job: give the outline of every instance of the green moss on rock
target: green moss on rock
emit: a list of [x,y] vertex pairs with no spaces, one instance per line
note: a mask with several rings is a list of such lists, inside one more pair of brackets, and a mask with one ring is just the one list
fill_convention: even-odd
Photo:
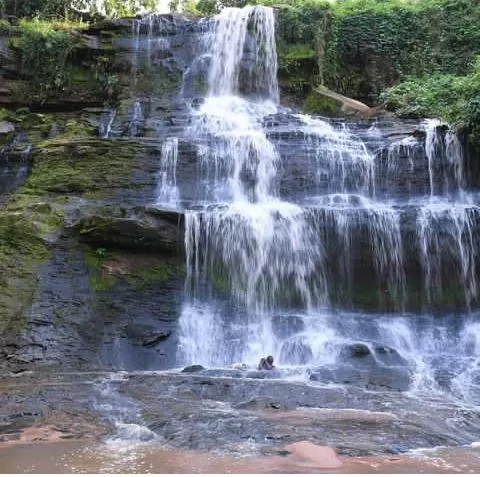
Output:
[[110,291],[118,284],[127,284],[136,288],[140,288],[155,283],[161,283],[184,273],[184,266],[183,261],[179,257],[167,258],[155,255],[139,253],[133,253],[117,250],[109,250],[103,247],[92,248],[88,246],[84,248],[84,259],[90,270],[90,286],[93,291]]
[[306,98],[303,107],[304,111],[308,114],[314,114],[333,115],[337,113],[339,109],[337,103],[333,99],[325,97],[319,94],[312,90]]
[[138,156],[144,149],[138,142],[120,139],[111,140],[91,139],[72,141],[64,138],[46,141],[34,149],[33,156],[35,163],[32,173],[21,189],[22,194],[36,195],[56,193],[63,194],[67,193],[80,195],[86,193],[90,194],[94,193],[99,197],[112,189],[128,187],[130,182],[130,176],[136,165],[136,160]]
[[43,220],[46,215],[19,211],[12,211],[7,209],[0,212],[0,287],[2,291],[0,295],[0,332],[17,329],[23,326],[25,317],[31,306],[38,286],[38,268],[50,258],[50,248]]
[[[35,146],[33,153],[34,164],[31,174],[22,186],[9,200],[4,209],[0,211],[0,284],[2,291],[0,295],[0,332],[22,328],[30,310],[38,288],[40,267],[48,262],[51,254],[51,248],[63,229],[66,208],[71,206],[71,199],[84,193],[104,195],[111,189],[129,187],[132,170],[136,168],[138,155],[144,150],[138,142],[126,140],[103,141],[98,139],[69,140],[67,136],[42,142]],[[107,276],[93,276],[92,282],[95,289],[106,289],[118,278]],[[26,111],[22,119],[42,124],[51,122],[41,115],[33,117]],[[77,123],[71,122],[67,124],[67,134],[76,131]],[[156,274],[148,272],[146,276],[151,277]]]

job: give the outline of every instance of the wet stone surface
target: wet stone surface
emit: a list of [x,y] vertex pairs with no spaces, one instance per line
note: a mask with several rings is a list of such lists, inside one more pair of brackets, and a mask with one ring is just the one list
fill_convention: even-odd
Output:
[[207,376],[204,369],[204,375],[180,373],[54,374],[25,374],[2,379],[0,398],[0,441],[14,441],[20,439],[27,429],[49,426],[65,438],[102,440],[112,437],[154,442],[160,445],[184,449],[229,453],[248,444],[249,452],[255,454],[276,454],[276,446],[304,440],[335,447],[341,455],[361,455],[394,454],[422,447],[465,445],[473,441],[480,430],[479,412],[446,405],[436,407],[434,402],[409,397],[403,393],[373,392],[347,386],[327,387],[275,379],[268,375],[261,379],[237,377],[241,372],[225,372],[225,376]]

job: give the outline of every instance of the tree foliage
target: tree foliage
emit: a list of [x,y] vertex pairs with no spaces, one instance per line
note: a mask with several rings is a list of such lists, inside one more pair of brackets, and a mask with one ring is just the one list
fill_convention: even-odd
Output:
[[421,76],[431,72],[462,74],[469,71],[476,54],[480,49],[480,2],[465,0],[341,0],[331,3],[309,1],[295,3],[290,8],[280,9],[280,38],[288,44],[295,43],[306,45],[317,52],[321,80],[328,86],[343,93],[373,103],[384,89],[411,75]]
[[458,129],[467,131],[476,143],[480,144],[480,56],[472,73],[467,75],[459,75],[435,73],[421,77],[412,77],[394,86],[383,93],[382,97],[388,108],[405,117],[438,117],[447,121]]
[[21,52],[22,70],[25,76],[30,78],[29,93],[38,99],[43,100],[55,93],[63,91],[67,87],[68,77],[68,66],[67,61],[74,47],[75,39],[70,32],[63,30],[57,30],[53,28],[51,23],[38,21],[33,22],[21,21],[22,36],[17,44]]
[[54,16],[67,18],[82,13],[86,13],[92,16],[102,16],[113,17],[130,16],[142,10],[154,10],[157,4],[157,0],[0,0],[0,13],[3,17],[10,16],[28,18],[38,17],[45,18]]

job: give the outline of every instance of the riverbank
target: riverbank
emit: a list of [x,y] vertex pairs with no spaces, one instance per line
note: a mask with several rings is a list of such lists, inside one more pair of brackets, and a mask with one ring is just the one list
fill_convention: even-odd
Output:
[[333,448],[322,446],[318,446],[306,441],[291,444],[279,450],[283,455],[259,457],[238,457],[164,448],[154,445],[135,445],[122,442],[113,442],[109,444],[100,444],[89,441],[54,441],[40,443],[33,441],[6,447],[0,447],[0,467],[3,473],[60,473],[79,472],[98,473],[288,473],[450,473],[480,473],[480,449],[474,448],[440,449],[419,455],[352,457],[337,455]]
[[[451,403],[410,396],[403,393],[365,391],[353,386],[324,386],[313,383],[269,378],[248,378],[238,371],[236,377],[226,376],[233,371],[223,370],[223,375],[212,376],[214,369],[203,374],[170,372],[140,373],[26,373],[13,377],[3,376],[0,386],[0,470],[11,473],[24,472],[46,473],[79,471],[92,472],[188,472],[337,472],[346,473],[443,471],[456,472],[480,472],[480,449],[470,446],[478,434],[478,417],[475,411]],[[416,455],[419,448],[431,449]]]

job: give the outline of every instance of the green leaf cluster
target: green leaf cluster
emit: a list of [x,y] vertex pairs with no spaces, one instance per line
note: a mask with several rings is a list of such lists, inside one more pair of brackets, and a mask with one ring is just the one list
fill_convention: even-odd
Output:
[[411,75],[420,76],[434,72],[454,74],[463,74],[469,72],[476,54],[480,49],[480,3],[469,0],[413,0],[409,1],[391,0],[349,0],[336,2],[332,8],[334,21],[332,38],[326,59],[327,83],[341,92],[352,94],[352,90],[360,99],[375,102],[382,90]]
[[394,111],[399,115],[405,117],[438,117],[444,119],[458,129],[466,131],[476,143],[480,144],[480,56],[472,73],[468,75],[441,74],[437,73],[420,77],[411,77],[387,90],[382,96],[388,108]]
[[[334,90],[370,103],[376,103],[382,91],[409,76],[421,76],[434,72],[449,74],[467,74],[471,69],[475,56],[480,49],[480,3],[469,0],[337,0],[333,2],[288,0],[279,10],[279,51],[281,59],[289,48],[296,44],[305,45],[316,52],[316,71],[312,78]],[[277,3],[272,0],[262,0],[266,4]]]
[[29,84],[30,94],[35,96],[39,100],[43,100],[56,93],[64,91],[68,84],[70,66],[68,61],[75,45],[75,36],[69,31],[54,28],[54,24],[42,21],[27,21],[23,20],[20,24],[22,34],[17,45],[21,52],[22,71],[25,76],[30,79]]
[[[232,7],[236,7],[243,8],[247,3],[252,4],[256,2],[248,2],[248,0],[197,0],[195,7],[196,12],[207,16],[219,13],[223,8]],[[178,0],[177,0],[176,4],[179,4]],[[188,7],[186,10],[188,11]]]
[[99,1],[93,0],[0,0],[0,17],[9,16],[24,18],[43,18],[60,17],[65,18],[74,17],[78,17],[80,12],[87,13],[92,19],[96,16],[118,17],[131,16],[136,14],[139,8],[146,10],[154,10],[157,5],[157,0],[103,0]]

